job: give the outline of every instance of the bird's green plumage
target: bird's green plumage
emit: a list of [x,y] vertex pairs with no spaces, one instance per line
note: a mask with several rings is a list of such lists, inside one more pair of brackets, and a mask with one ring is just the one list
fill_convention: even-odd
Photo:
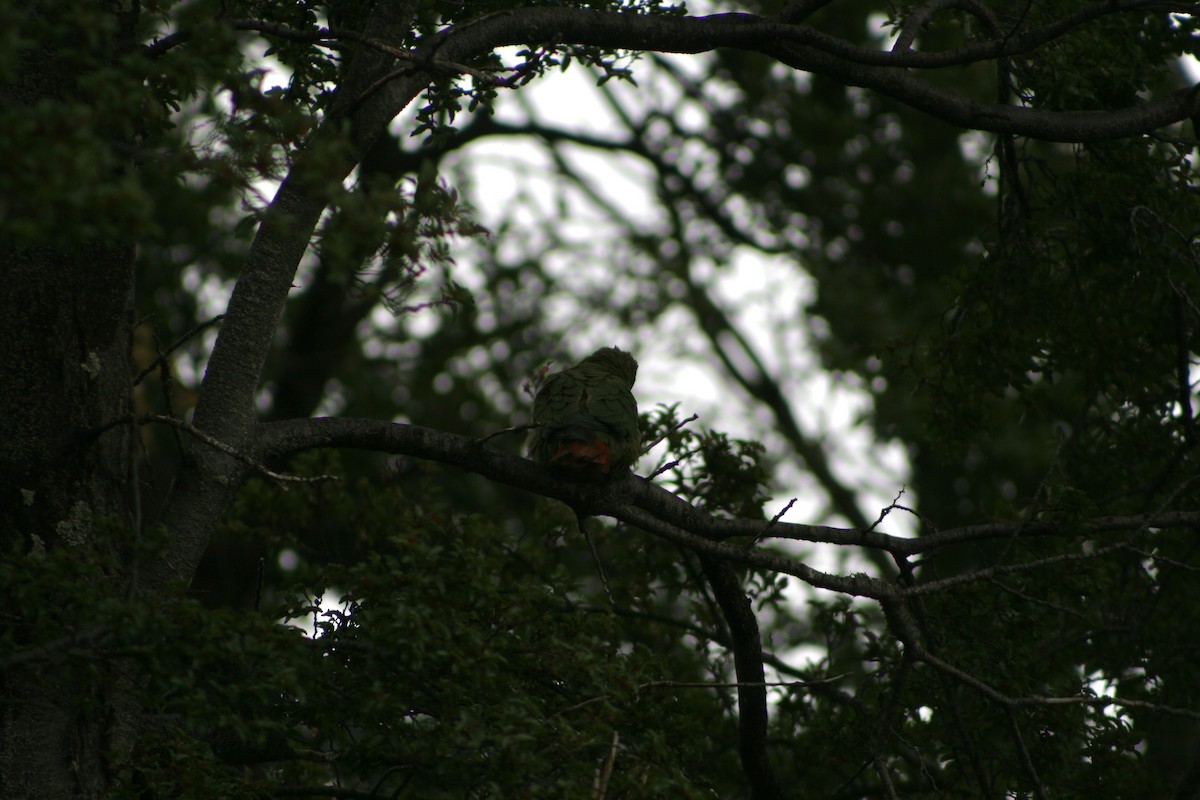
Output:
[[603,474],[631,466],[639,454],[640,439],[637,404],[631,390],[636,379],[637,363],[632,355],[616,348],[607,347],[599,350],[573,367],[551,375],[543,382],[534,400],[533,419],[535,426],[529,448],[531,456],[542,463],[559,463],[570,468],[584,468]]

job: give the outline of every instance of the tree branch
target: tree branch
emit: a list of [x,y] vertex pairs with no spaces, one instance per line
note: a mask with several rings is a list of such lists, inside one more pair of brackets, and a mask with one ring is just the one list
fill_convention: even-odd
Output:
[[[850,85],[872,89],[941,119],[963,127],[1065,142],[1093,141],[1138,135],[1190,117],[1200,110],[1196,87],[1180,90],[1157,100],[1118,110],[1052,111],[980,102],[914,77],[908,70],[944,68],[1025,55],[1101,17],[1122,13],[1200,13],[1198,4],[1162,2],[1158,0],[1125,0],[1091,4],[1044,27],[938,52],[922,52],[904,48],[886,51],[859,46],[806,26],[739,13],[694,17],[672,17],[560,8],[523,8],[488,16],[447,29],[427,40],[435,49],[419,48],[413,52],[411,75],[430,76],[448,64],[460,72],[471,72],[465,62],[496,47],[544,42],[644,51],[699,53],[721,48],[732,48],[762,52],[794,68],[823,75]],[[270,35],[321,41],[332,32],[265,30]],[[390,45],[384,37],[374,36],[370,46]],[[805,3],[795,18],[821,4]]]
[[618,49],[697,53],[724,47],[756,51],[770,56],[796,69],[817,73],[847,84],[872,89],[950,123],[973,129],[1022,135],[1053,141],[1083,142],[1132,136],[1186,119],[1200,111],[1196,87],[1174,92],[1161,99],[1118,110],[1052,111],[981,102],[914,77],[907,69],[953,66],[1025,54],[1100,16],[1123,12],[1197,13],[1196,4],[1166,4],[1153,0],[1128,0],[1122,2],[1094,4],[1043,28],[998,40],[971,44],[938,53],[888,52],[859,47],[807,27],[777,22],[747,14],[723,14],[704,17],[670,17],[555,8],[523,8],[484,18],[444,32],[447,49],[453,45],[453,53],[439,53],[439,59],[468,60],[460,53],[484,53],[496,47],[534,42],[552,42]]
[[1022,521],[973,525],[950,529],[910,539],[894,539],[883,546],[894,554],[911,555],[929,552],[954,544],[961,544],[999,538],[1073,535],[1085,537],[1097,534],[1137,530],[1141,528],[1163,528],[1200,525],[1200,511],[1174,511],[1148,514],[1103,517],[1078,524]]
[[752,800],[774,800],[783,796],[769,759],[766,747],[768,726],[767,695],[760,633],[750,600],[743,592],[740,581],[729,562],[702,555],[700,560],[706,579],[711,587],[730,632],[738,687],[738,714],[739,748],[743,770],[750,784]]
[[[486,447],[476,440],[426,428],[368,419],[321,418],[282,421],[262,424],[253,457],[263,461],[318,447],[346,447],[408,455],[462,468],[497,481],[633,524],[691,549],[781,571],[819,587],[860,596],[883,597],[918,594],[1019,569],[1035,568],[1047,561],[990,568],[905,590],[866,576],[838,577],[811,569],[790,558],[761,549],[747,551],[739,545],[725,544],[725,540],[744,537],[752,541],[763,535],[763,521],[715,517],[693,507],[667,491],[640,478],[599,485],[563,481],[533,462]],[[1076,525],[1034,522],[993,523],[952,529],[912,539],[875,531],[778,522],[769,529],[768,537],[837,545],[877,548],[902,557],[950,546],[995,538],[1064,535],[1083,536],[1140,529],[1200,525],[1200,511],[1181,511],[1142,515],[1106,517]]]
[[[426,428],[367,419],[323,418],[261,424],[255,458],[265,461],[302,450],[320,447],[346,447],[408,455],[462,468],[498,482],[561,501],[587,515],[607,515],[700,553],[793,576],[816,587],[858,596],[878,598],[896,596],[898,587],[866,575],[842,576],[818,571],[788,556],[761,548],[750,548],[723,540],[735,537],[756,538],[762,531],[762,520],[722,519],[696,508],[658,486],[635,476],[601,485],[569,481],[531,461],[488,448],[476,440]],[[882,534],[779,522],[776,527],[787,527],[793,532],[808,531],[813,541],[849,544],[870,541],[879,546],[888,540],[906,541]]]
[[[252,444],[256,422],[254,398],[296,270],[330,196],[387,127],[387,123],[426,86],[431,78],[418,70],[365,97],[358,91],[388,65],[384,56],[373,51],[357,52],[347,69],[329,113],[283,182],[265,213],[232,294],[202,382],[193,421],[195,426],[242,453]],[[173,534],[169,545],[146,566],[145,585],[148,590],[175,579],[190,580],[217,521],[246,474],[247,466],[231,456],[200,446],[189,450],[162,518]],[[410,20],[393,20],[390,15],[403,7],[384,4],[373,11],[373,29],[399,36],[408,29]],[[415,52],[428,55],[435,43]]]

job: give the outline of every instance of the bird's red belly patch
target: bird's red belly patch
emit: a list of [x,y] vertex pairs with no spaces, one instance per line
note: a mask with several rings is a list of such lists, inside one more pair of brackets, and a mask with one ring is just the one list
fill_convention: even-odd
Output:
[[571,469],[588,470],[598,470],[603,473],[607,473],[610,468],[610,449],[607,444],[599,440],[588,441],[567,441],[560,445],[551,460],[552,463]]

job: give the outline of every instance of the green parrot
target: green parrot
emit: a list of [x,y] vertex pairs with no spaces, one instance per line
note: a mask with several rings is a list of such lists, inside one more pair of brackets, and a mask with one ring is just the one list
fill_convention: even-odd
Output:
[[600,479],[630,467],[639,455],[640,439],[637,404],[631,390],[636,379],[637,363],[631,354],[612,347],[600,349],[571,368],[552,374],[544,380],[534,399],[533,416],[534,428],[529,443],[529,454],[536,461],[562,468],[581,478]]

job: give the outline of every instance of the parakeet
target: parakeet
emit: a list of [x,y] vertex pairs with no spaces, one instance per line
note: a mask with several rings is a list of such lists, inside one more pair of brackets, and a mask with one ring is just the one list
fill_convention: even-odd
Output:
[[640,438],[637,404],[631,390],[636,379],[637,363],[631,354],[612,347],[604,347],[570,368],[551,375],[543,382],[534,399],[533,416],[534,427],[529,444],[529,454],[536,461],[565,469],[582,478],[599,479],[631,466],[639,455]]

